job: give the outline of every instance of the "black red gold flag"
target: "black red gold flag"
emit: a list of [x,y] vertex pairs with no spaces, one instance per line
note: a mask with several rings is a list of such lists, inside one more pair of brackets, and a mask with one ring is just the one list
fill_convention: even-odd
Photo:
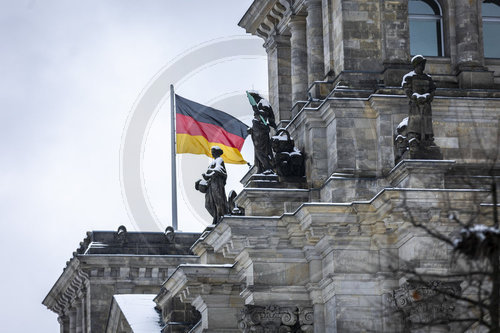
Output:
[[195,102],[175,94],[176,112],[176,143],[177,153],[181,153],[204,154],[211,157],[211,148],[218,145],[224,152],[222,156],[225,163],[240,164],[247,164],[241,154],[241,150],[247,135],[247,130],[248,126],[234,117],[224,112]]

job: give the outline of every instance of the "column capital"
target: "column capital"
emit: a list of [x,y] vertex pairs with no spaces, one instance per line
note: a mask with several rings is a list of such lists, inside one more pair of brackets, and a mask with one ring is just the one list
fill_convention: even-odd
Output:
[[297,15],[292,15],[288,23],[289,26],[292,30],[298,28],[302,29],[303,27],[305,30],[306,21],[306,17],[305,15],[301,15],[295,14]]
[[304,3],[305,5],[308,9],[313,8],[321,8],[322,6],[322,0],[304,0]]
[[288,35],[272,35],[268,37],[263,45],[267,52],[270,50],[281,46],[290,47],[290,36]]
[[58,323],[62,325],[67,324],[69,321],[69,317],[65,315],[59,315],[57,319]]

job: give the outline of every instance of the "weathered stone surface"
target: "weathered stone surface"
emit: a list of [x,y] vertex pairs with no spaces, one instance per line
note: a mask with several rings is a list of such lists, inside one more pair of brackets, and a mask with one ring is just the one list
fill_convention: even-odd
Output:
[[[155,300],[165,324],[164,332],[178,332],[174,323],[184,322],[194,332],[239,332],[250,329],[352,333],[367,332],[406,332],[404,316],[394,316],[391,297],[396,290],[399,305],[411,295],[430,294],[420,287],[404,288],[401,270],[411,265],[420,272],[442,274],[450,272],[451,247],[436,240],[414,224],[422,224],[448,236],[457,233],[457,225],[450,216],[487,224],[492,214],[490,187],[492,181],[498,182],[500,173],[498,169],[500,101],[500,66],[497,59],[484,59],[482,54],[480,19],[476,7],[466,0],[441,1],[445,25],[444,56],[428,59],[427,68],[437,86],[432,106],[432,126],[445,161],[404,160],[395,166],[394,129],[408,114],[408,101],[399,83],[409,64],[408,0],[331,0],[313,1],[255,0],[240,22],[247,31],[264,39],[268,55],[270,96],[276,118],[293,136],[296,146],[306,157],[306,180],[286,181],[278,176],[258,175],[252,169],[243,179],[244,189],[234,200],[246,210],[247,216],[225,216],[218,225],[206,229],[200,237],[176,233],[174,238],[154,233],[94,233],[70,262],[43,303],[58,314],[62,333],[104,332],[113,295],[127,293],[157,293]],[[333,89],[291,111],[292,101],[307,100],[307,86],[321,74],[321,64],[329,82],[322,85],[323,89]],[[437,306],[412,305],[399,308],[412,320],[413,310],[445,314],[450,308],[441,301]],[[443,325],[433,330],[458,331],[453,325]],[[121,318],[115,316],[110,321],[120,327]],[[123,324],[120,330],[130,330]]]
[[122,233],[95,231],[89,233],[71,259],[60,277],[42,303],[63,318],[68,318],[61,320],[61,330],[65,332],[105,332],[108,324],[108,317],[114,294],[158,293],[161,282],[169,276],[179,264],[188,262],[193,263],[199,262],[199,258],[191,254],[190,247],[200,234],[192,233],[175,233],[174,237],[170,242],[164,233],[154,232],[149,233],[129,232]]

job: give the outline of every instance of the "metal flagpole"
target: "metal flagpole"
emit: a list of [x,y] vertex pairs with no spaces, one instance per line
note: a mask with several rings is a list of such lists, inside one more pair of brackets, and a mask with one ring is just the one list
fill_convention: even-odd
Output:
[[175,99],[174,86],[170,84],[171,109],[171,161],[172,183],[172,187],[171,191],[172,199],[172,226],[175,232],[178,230],[177,207],[177,194],[176,159],[176,137],[175,114]]

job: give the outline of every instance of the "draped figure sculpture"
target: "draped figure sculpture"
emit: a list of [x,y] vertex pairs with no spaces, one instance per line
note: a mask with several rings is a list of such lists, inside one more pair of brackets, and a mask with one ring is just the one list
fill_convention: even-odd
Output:
[[426,59],[422,55],[418,55],[411,58],[411,63],[414,68],[414,70],[406,74],[403,78],[402,83],[402,87],[409,100],[409,113],[406,131],[410,154],[410,158],[417,159],[443,159],[439,148],[434,142],[434,135],[432,121],[432,111],[431,104],[435,94],[436,86],[430,75],[424,73],[426,63]]
[[254,117],[252,121],[252,127],[247,130],[251,135],[254,146],[254,165],[257,165],[257,174],[270,174],[274,173],[273,169],[274,165],[270,134],[270,127],[276,129],[274,113],[269,102],[255,91],[248,91],[247,96],[254,112]]
[[195,184],[195,188],[200,192],[205,193],[205,207],[213,218],[212,224],[217,224],[222,217],[228,213],[227,201],[225,191],[225,187],[227,176],[224,162],[221,156],[223,155],[223,150],[217,146],[211,147],[211,152],[214,159],[210,164],[206,172],[202,174],[203,179],[198,180]]

